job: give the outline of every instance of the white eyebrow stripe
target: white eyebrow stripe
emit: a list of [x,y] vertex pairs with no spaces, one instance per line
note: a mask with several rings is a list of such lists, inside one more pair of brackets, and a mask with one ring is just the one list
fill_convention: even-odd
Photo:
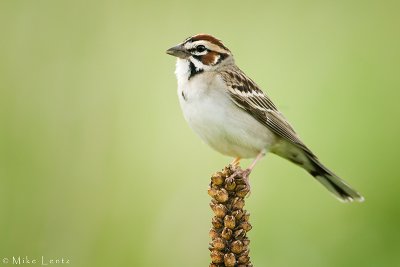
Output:
[[226,50],[217,45],[205,40],[197,40],[199,41],[190,42],[185,44],[186,49],[192,49],[198,46],[199,45],[203,45],[208,49],[212,51],[214,51],[218,53],[224,53],[226,54],[230,52]]

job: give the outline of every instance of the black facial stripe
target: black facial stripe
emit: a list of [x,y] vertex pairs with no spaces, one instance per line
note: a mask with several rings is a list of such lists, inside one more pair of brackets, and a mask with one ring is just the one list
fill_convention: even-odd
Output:
[[219,58],[215,64],[213,65],[217,65],[218,64],[228,57],[228,54],[224,53],[219,53]]
[[201,62],[202,62],[202,56],[204,55],[192,55],[192,57]]
[[196,68],[192,61],[188,61],[190,62],[189,65],[190,73],[188,79],[189,80],[196,75],[203,72],[205,70],[201,69],[196,69]]

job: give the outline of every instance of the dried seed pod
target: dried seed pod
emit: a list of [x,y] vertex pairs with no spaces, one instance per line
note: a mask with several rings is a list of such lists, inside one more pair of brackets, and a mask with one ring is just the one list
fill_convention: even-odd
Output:
[[243,250],[244,246],[242,242],[239,240],[237,240],[231,243],[231,251],[236,254],[240,254]]
[[241,255],[243,256],[239,256],[238,259],[238,263],[243,264],[247,264],[245,263],[249,262],[250,258],[246,255]]
[[222,230],[221,237],[222,237],[226,240],[230,240],[232,236],[233,231],[230,229],[226,227],[224,227],[223,232]]
[[235,189],[236,192],[240,191],[247,188],[248,187],[244,184],[239,184],[241,185],[237,185]]
[[213,197],[217,194],[217,190],[211,187],[209,187],[208,190],[208,194],[212,197]]
[[230,267],[236,266],[235,265],[236,263],[236,259],[234,254],[232,253],[228,253],[224,255],[224,262],[225,266]]
[[224,183],[224,179],[221,172],[218,172],[214,174],[211,179],[212,184],[217,185],[222,185]]
[[240,229],[240,228],[234,232],[234,235],[235,239],[241,239],[245,237],[246,233],[247,232],[243,229]]
[[239,197],[244,197],[242,198],[246,197],[246,195],[251,191],[247,188],[243,189],[239,191],[236,192],[236,195]]
[[226,179],[225,184],[225,189],[229,191],[231,191],[235,189],[236,185],[235,180],[233,179],[228,179],[230,178]]
[[217,230],[213,227],[212,227],[209,232],[209,235],[211,239],[215,239],[215,238],[219,237],[219,234]]
[[220,218],[224,218],[226,214],[227,210],[226,206],[225,206],[222,204],[215,204],[213,203],[209,205],[211,206],[211,207],[214,212],[215,215]]
[[224,261],[224,253],[221,252],[216,250],[212,250],[214,251],[211,251],[210,255],[211,257],[211,261],[214,263],[223,263]]
[[225,243],[223,239],[221,238],[218,238],[214,239],[211,243],[212,247],[215,248],[215,249],[220,251],[224,249],[225,247]]
[[240,228],[241,228],[247,232],[251,230],[252,228],[251,224],[247,221],[245,221],[240,224]]
[[237,221],[240,221],[243,215],[244,214],[242,210],[236,210],[232,212],[233,217],[234,216]]
[[224,219],[224,226],[230,229],[231,229],[235,228],[236,222],[235,217],[231,215],[226,215]]
[[215,228],[222,228],[224,223],[222,219],[215,216],[214,216],[212,220],[212,223]]
[[232,204],[232,208],[235,210],[241,209],[243,208],[245,203],[244,204],[244,199],[239,197],[237,197],[233,200]]
[[223,188],[219,189],[221,190],[217,190],[217,192],[214,196],[214,197],[218,202],[223,203],[227,201],[229,197],[229,195],[227,191]]

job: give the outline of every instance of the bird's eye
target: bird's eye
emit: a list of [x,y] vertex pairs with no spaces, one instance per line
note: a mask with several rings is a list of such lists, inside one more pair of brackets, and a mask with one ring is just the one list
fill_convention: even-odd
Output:
[[205,51],[206,49],[207,48],[203,45],[198,45],[196,48],[196,52],[200,52],[200,53]]

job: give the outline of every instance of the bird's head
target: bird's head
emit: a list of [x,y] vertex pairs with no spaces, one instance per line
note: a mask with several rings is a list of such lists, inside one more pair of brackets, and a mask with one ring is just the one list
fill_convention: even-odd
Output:
[[173,56],[180,58],[178,59],[186,60],[193,68],[194,66],[196,72],[200,72],[214,70],[220,66],[226,64],[233,62],[233,58],[231,52],[227,47],[223,45],[221,41],[214,37],[210,35],[206,34],[198,34],[184,40],[183,42],[167,50],[166,53]]

